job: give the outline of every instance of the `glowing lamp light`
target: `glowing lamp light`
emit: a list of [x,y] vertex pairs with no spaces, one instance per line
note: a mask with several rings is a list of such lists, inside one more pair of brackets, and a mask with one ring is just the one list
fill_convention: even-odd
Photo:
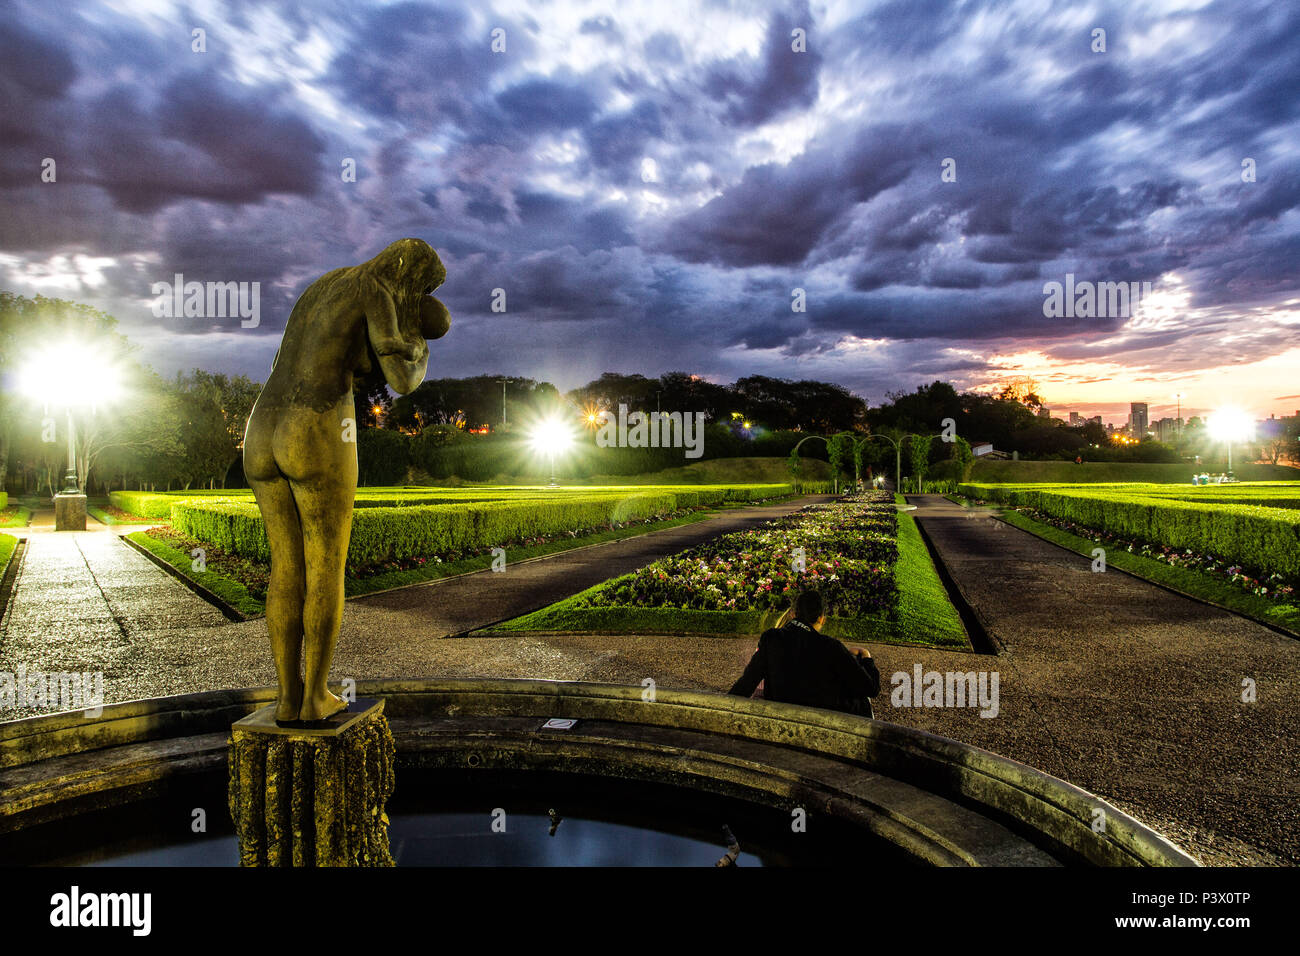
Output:
[[532,429],[529,440],[534,450],[542,453],[555,454],[568,448],[573,442],[573,435],[567,424],[556,419],[547,419],[539,422]]
[[567,450],[574,443],[574,436],[571,429],[567,423],[559,419],[549,418],[540,421],[534,425],[530,433],[529,442],[534,451],[549,457],[551,474],[550,483],[554,486],[557,482],[555,471],[555,462],[557,455]]
[[1244,441],[1254,437],[1255,421],[1244,411],[1234,408],[1223,408],[1211,414],[1207,422],[1207,428],[1212,438],[1225,442],[1228,455],[1228,471],[1232,472],[1232,446],[1234,442]]
[[1228,442],[1243,441],[1253,437],[1255,422],[1247,413],[1235,408],[1223,408],[1209,415],[1207,424],[1209,432],[1214,439]]
[[[67,415],[67,469],[64,479],[65,483],[60,495],[80,495],[76,465],[76,437],[73,408],[109,405],[121,397],[121,385],[118,371],[92,350],[70,339],[58,346],[50,346],[27,357],[21,367],[16,384],[19,392],[45,405],[65,408]],[[61,523],[64,519],[56,516],[56,530],[84,530],[84,520]]]
[[115,370],[93,351],[70,341],[59,347],[48,347],[28,357],[22,367],[17,384],[20,392],[43,403],[69,407],[97,406],[109,404],[121,396],[120,379]]

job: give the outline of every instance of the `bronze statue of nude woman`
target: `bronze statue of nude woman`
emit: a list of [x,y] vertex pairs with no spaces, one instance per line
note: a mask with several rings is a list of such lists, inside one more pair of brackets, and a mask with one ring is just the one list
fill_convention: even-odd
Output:
[[377,361],[389,386],[404,395],[422,383],[428,367],[427,339],[437,339],[447,332],[451,319],[445,306],[431,294],[445,280],[446,271],[435,251],[421,239],[401,239],[361,265],[333,270],[313,282],[297,301],[288,320],[271,373],[252,410],[246,430],[243,453],[245,474],[255,495],[268,535],[272,562],[265,611],[278,679],[277,722],[320,721],[347,708],[347,702],[328,691],[327,678],[340,628],[344,594],[344,576],[358,472],[352,384],[354,373],[367,373]]

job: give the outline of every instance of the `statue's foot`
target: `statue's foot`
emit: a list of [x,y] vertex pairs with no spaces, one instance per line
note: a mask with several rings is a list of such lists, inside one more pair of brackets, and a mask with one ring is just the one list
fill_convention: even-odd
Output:
[[298,713],[298,721],[320,721],[347,709],[348,702],[326,690],[322,696],[309,696],[303,699],[301,707]]
[[302,680],[297,680],[289,689],[282,688],[277,699],[275,718],[277,722],[285,722],[297,720],[303,703],[304,685]]

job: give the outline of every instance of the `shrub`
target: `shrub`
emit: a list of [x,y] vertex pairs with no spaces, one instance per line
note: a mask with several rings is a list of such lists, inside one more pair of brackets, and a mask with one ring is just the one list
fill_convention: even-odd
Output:
[[108,493],[111,505],[130,514],[149,518],[168,519],[172,517],[172,507],[178,503],[196,500],[214,502],[225,499],[236,500],[243,498],[251,498],[251,492],[247,491],[204,490],[169,493],[119,490]]
[[358,443],[357,452],[359,470],[358,481],[359,485],[390,486],[405,480],[411,461],[410,441],[407,437],[396,431],[372,428],[361,428],[357,436]]
[[219,549],[257,560],[268,561],[270,556],[269,546],[259,509],[255,503],[235,502],[198,502],[183,499],[173,505],[171,514],[173,529],[192,538],[210,543]]

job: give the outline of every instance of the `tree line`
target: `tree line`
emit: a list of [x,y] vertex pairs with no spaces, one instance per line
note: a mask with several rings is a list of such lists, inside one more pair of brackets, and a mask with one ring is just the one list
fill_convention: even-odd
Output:
[[[839,384],[754,375],[721,385],[681,370],[654,377],[609,372],[564,394],[552,383],[522,376],[483,375],[427,380],[408,396],[393,397],[377,370],[353,382],[363,472],[371,472],[372,483],[402,479],[403,469],[412,466],[435,477],[457,467],[478,475],[509,461],[505,450],[479,455],[467,442],[482,442],[466,432],[489,430],[489,440],[509,438],[538,417],[573,416],[574,419],[625,404],[631,411],[705,412],[708,424],[705,456],[788,455],[804,435],[935,435],[951,420],[964,442],[990,441],[996,448],[1030,458],[1082,458],[1085,460],[1180,461],[1192,454],[1211,454],[1215,445],[1197,419],[1189,420],[1175,448],[1152,440],[1117,447],[1100,425],[1090,421],[1076,427],[1040,416],[1041,400],[1031,381],[1005,385],[998,393],[961,392],[943,381],[892,394],[875,407]],[[239,467],[244,427],[261,385],[242,375],[227,375],[198,369],[164,378],[136,357],[136,350],[108,314],[77,302],[0,292],[0,488],[54,494],[66,465],[66,419],[51,395],[22,395],[16,386],[25,356],[42,347],[72,341],[90,349],[121,382],[127,399],[76,411],[78,477],[83,487],[101,491],[121,487],[184,488],[244,485]],[[844,458],[849,471],[874,466],[892,471],[894,453],[882,440],[865,445],[806,443],[800,453],[803,457]],[[1253,448],[1241,448],[1242,459],[1300,460],[1300,419],[1280,419],[1269,423]],[[908,442],[908,471],[967,455],[948,444]],[[593,456],[587,465],[596,473],[666,467],[667,456],[648,452],[635,462],[625,454],[618,471],[602,471],[613,466],[615,456]]]

